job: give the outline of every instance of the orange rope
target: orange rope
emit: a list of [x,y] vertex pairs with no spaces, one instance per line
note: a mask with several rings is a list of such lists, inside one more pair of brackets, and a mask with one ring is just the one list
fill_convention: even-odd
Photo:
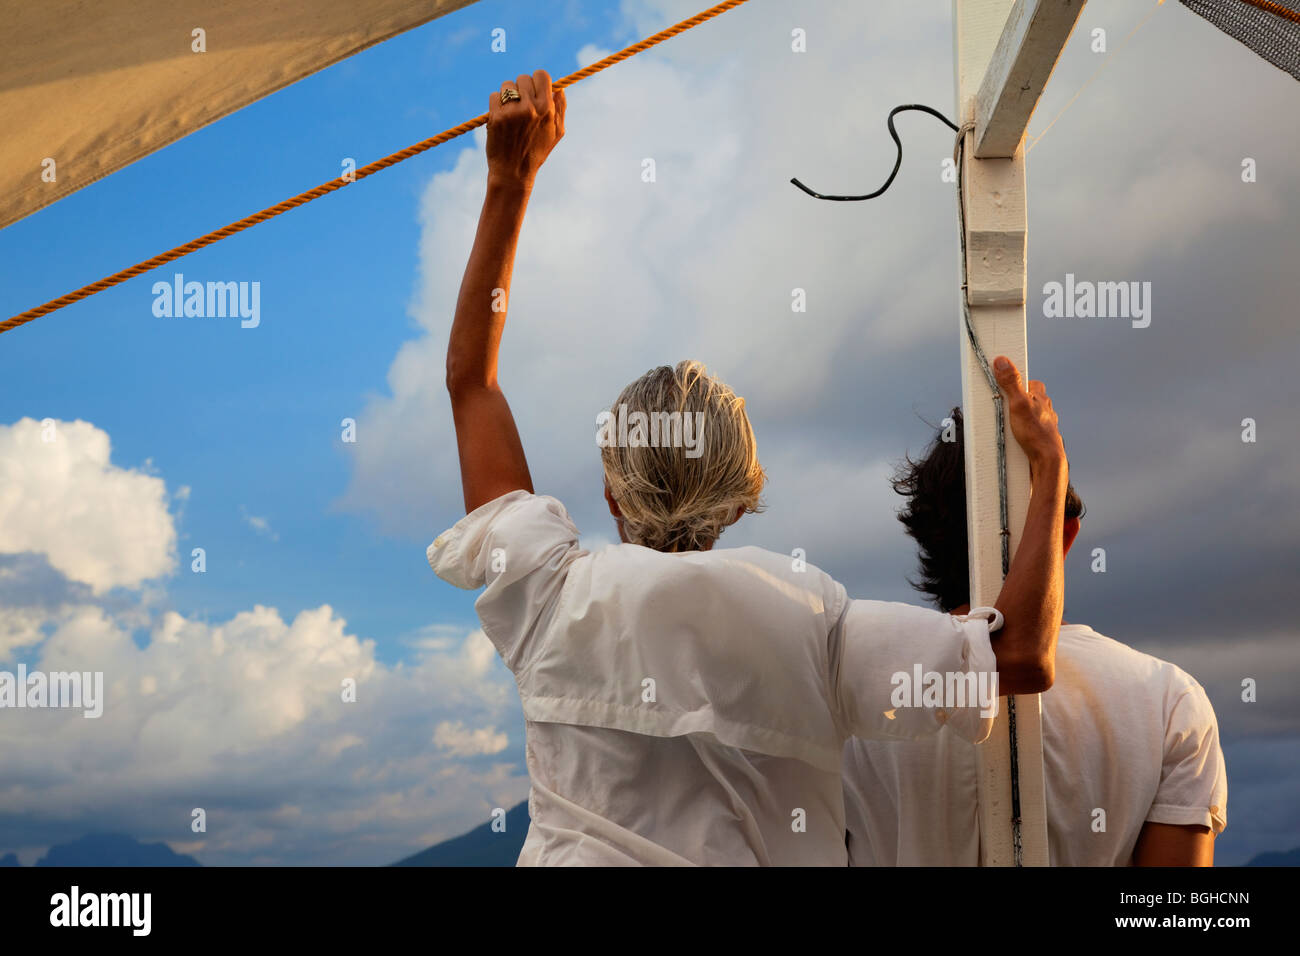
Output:
[[[9,319],[0,324],[0,334],[193,252],[373,174],[471,131],[487,122],[488,114],[481,114],[439,134],[357,169],[352,180],[337,178],[137,264]],[[553,84],[553,89],[563,89],[741,4],[748,0],[725,0],[713,7],[565,77]]]

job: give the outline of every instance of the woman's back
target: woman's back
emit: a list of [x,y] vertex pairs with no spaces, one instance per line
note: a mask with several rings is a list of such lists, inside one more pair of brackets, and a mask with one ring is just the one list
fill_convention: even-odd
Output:
[[950,722],[981,738],[989,721],[974,712],[899,711],[891,705],[894,675],[918,662],[942,670],[992,669],[987,625],[901,604],[848,600],[843,587],[817,568],[756,547],[667,554],[632,545],[615,545],[593,554],[578,547],[578,532],[557,500],[514,491],[474,511],[428,549],[431,564],[442,577],[465,588],[487,585],[476,606],[485,631],[516,677],[526,720],[533,824],[520,863],[632,863],[797,864],[846,862],[840,764],[843,741],[851,734],[907,736]]

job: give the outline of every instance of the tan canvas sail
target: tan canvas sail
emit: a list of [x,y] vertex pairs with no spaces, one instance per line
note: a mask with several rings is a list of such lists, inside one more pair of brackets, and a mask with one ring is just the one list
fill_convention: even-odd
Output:
[[[0,0],[0,228],[5,226],[262,97],[361,50],[470,3],[475,0],[96,0]],[[196,52],[198,29],[206,52]]]

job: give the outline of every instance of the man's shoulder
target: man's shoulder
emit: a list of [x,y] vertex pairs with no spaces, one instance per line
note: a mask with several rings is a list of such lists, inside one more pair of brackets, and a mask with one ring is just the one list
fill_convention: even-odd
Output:
[[1200,690],[1200,684],[1178,665],[1103,634],[1086,625],[1068,624],[1061,627],[1058,643],[1058,667],[1064,662],[1064,677],[1095,677],[1111,683],[1129,683],[1150,689],[1154,685],[1163,686],[1167,692],[1178,695],[1189,690]]

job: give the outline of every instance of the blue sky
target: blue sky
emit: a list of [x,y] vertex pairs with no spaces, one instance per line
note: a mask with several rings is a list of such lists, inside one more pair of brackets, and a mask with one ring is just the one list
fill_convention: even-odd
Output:
[[[16,645],[0,625],[0,662],[70,659],[120,677],[119,702],[98,729],[11,721],[9,733],[37,735],[53,758],[3,748],[25,792],[0,803],[0,846],[30,863],[48,846],[105,827],[163,841],[208,863],[386,863],[474,826],[526,795],[521,717],[509,674],[475,633],[473,597],[435,580],[424,561],[425,544],[461,514],[455,456],[442,380],[445,336],[483,190],[482,140],[470,135],[0,338],[0,467],[22,419],[55,419],[86,448],[111,439],[111,465],[96,458],[83,487],[52,470],[29,489],[42,508],[22,546],[0,548],[0,606],[49,637]],[[520,247],[501,366],[538,488],[561,497],[594,544],[611,536],[592,439],[595,412],[650,366],[699,357],[746,396],[769,477],[768,512],[728,531],[728,542],[804,551],[859,596],[909,601],[914,555],[894,518],[889,466],[930,439],[929,426],[959,401],[955,207],[940,171],[952,134],[928,116],[900,116],[905,162],[891,193],[869,205],[815,203],[787,184],[793,174],[821,192],[874,190],[894,161],[883,118],[896,103],[923,102],[952,113],[950,3],[753,2],[571,90],[567,136],[540,175]],[[1088,516],[1067,573],[1067,616],[1185,667],[1204,684],[1219,715],[1230,774],[1229,825],[1218,846],[1222,863],[1300,845],[1296,629],[1286,602],[1299,554],[1300,433],[1295,376],[1300,130],[1275,118],[1294,114],[1296,84],[1176,4],[1166,4],[1041,142],[1029,157],[1031,373],[1051,388]],[[482,0],[281,90],[0,232],[0,305],[12,315],[339,175],[344,157],[367,163],[482,112],[499,81],[543,66],[557,77],[699,10],[691,0],[533,4]],[[1046,318],[1039,290],[1064,276],[1153,282],[1152,327]],[[261,324],[154,317],[152,283],[180,271],[189,279],[261,282]],[[1030,129],[1036,134],[1097,68],[1088,32],[1105,27],[1113,47],[1145,13],[1145,4],[1093,0]],[[110,561],[115,540],[132,545],[135,570],[113,591],[74,554],[84,525],[87,552]],[[329,709],[340,675],[365,675],[356,713]],[[207,805],[213,825],[204,840],[187,829],[192,806]],[[1110,572],[1091,574],[1085,555],[1106,546]],[[1239,700],[1244,675],[1261,679],[1259,704]],[[1259,444],[1242,446],[1239,420],[1259,419]],[[790,288],[807,289],[809,313],[790,315]],[[791,28],[808,30],[808,54],[790,54]],[[1259,182],[1240,182],[1241,157],[1258,159]],[[659,162],[653,189],[639,179],[644,156]],[[207,573],[189,573],[192,547],[206,549]],[[357,419],[358,443],[342,445],[340,421]],[[492,28],[507,29],[507,53],[490,52]]]
[[[182,551],[201,545],[209,557],[206,575],[179,573],[167,583],[169,598],[183,612],[223,618],[260,600],[288,614],[329,601],[359,633],[378,638],[381,657],[392,660],[404,653],[398,638],[436,618],[472,624],[472,598],[434,584],[419,545],[442,529],[422,526],[404,541],[376,533],[365,521],[332,507],[347,479],[348,463],[340,448],[341,419],[358,415],[365,395],[382,388],[387,366],[399,344],[412,334],[409,312],[420,227],[413,211],[429,175],[450,165],[457,153],[443,147],[31,325],[5,339],[0,354],[0,419],[87,419],[112,435],[114,463],[128,468],[151,464],[169,483],[193,488],[180,525]],[[531,5],[484,1],[342,62],[207,127],[1,232],[5,308],[16,313],[339,174],[344,156],[366,163],[486,110],[486,96],[502,79],[547,63],[556,74],[572,64],[579,38],[616,43],[632,38],[629,28],[604,4],[570,5],[565,16]],[[261,282],[262,326],[242,331],[236,322],[153,317],[152,283],[180,271],[190,279]],[[508,30],[507,52],[490,53],[487,40],[495,26]],[[257,532],[243,515],[264,517],[278,540]]]

